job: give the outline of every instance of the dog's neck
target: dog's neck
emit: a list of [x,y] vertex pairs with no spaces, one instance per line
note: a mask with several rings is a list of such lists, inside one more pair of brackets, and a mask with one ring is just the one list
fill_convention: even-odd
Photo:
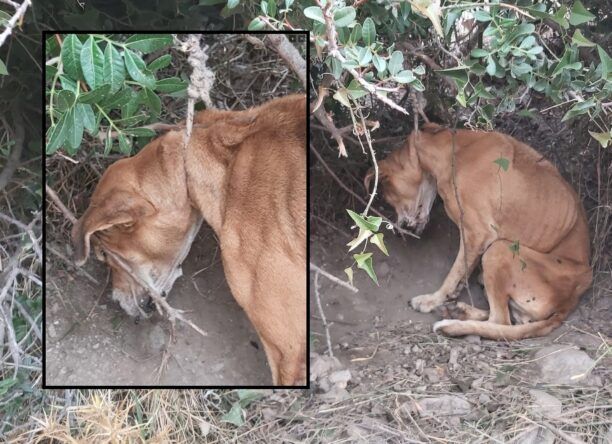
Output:
[[212,145],[204,138],[195,137],[195,128],[189,144],[183,152],[188,195],[192,204],[200,213],[203,218],[218,235],[223,224],[227,186],[227,173],[230,162],[229,157],[233,155],[229,150],[226,157],[220,156],[208,147]]
[[[419,164],[424,173],[431,175],[435,179],[438,184],[442,181],[449,180],[452,171],[448,168],[452,159],[452,136],[451,131],[447,131],[448,135],[448,144],[445,139],[444,147],[428,145],[419,142],[418,136],[414,141],[418,158]],[[458,151],[459,147],[457,142],[454,150]],[[444,148],[448,146],[448,149]]]

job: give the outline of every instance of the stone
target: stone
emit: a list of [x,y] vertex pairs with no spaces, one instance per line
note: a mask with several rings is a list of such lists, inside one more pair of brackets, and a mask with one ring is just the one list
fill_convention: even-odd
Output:
[[473,410],[472,406],[465,397],[454,395],[442,395],[444,396],[425,398],[414,402],[414,410],[421,416],[425,417],[464,416],[470,414]]
[[532,389],[528,391],[533,399],[533,403],[528,407],[534,415],[538,417],[544,417],[553,419],[558,417],[562,411],[562,404],[560,400],[544,391]]
[[569,347],[565,345],[552,345],[543,348],[537,351],[533,359],[535,366],[536,376],[541,382],[560,385],[601,385],[601,379],[590,374],[595,365],[595,361],[584,352],[574,347]]

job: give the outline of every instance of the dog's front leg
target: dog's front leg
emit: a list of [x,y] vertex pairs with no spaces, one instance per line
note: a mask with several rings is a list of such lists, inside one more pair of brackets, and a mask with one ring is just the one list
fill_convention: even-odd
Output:
[[[461,240],[459,251],[452,267],[440,288],[435,293],[416,296],[411,301],[411,305],[415,310],[426,313],[441,305],[450,299],[456,298],[464,286],[466,269],[466,261],[468,269],[468,277],[473,270],[481,253],[480,248],[469,247],[466,255],[464,251],[464,244]],[[480,243],[475,244],[480,246]]]

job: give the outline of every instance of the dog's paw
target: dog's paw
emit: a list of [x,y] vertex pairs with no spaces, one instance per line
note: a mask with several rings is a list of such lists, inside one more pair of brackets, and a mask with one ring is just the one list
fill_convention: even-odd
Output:
[[454,319],[445,319],[434,323],[433,328],[434,333],[441,333],[452,337],[452,327],[463,321],[461,321]]
[[423,313],[428,313],[438,306],[441,305],[444,299],[439,297],[437,293],[415,296],[411,301],[411,305],[414,309]]

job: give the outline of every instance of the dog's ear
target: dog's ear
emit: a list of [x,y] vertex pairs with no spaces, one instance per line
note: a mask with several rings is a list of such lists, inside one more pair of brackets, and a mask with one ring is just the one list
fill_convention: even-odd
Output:
[[427,122],[421,126],[420,130],[428,134],[437,134],[437,133],[446,129],[445,127],[433,122]]
[[209,131],[212,131],[214,135],[214,140],[224,146],[229,147],[238,145],[259,129],[256,124],[257,118],[253,115],[247,115],[245,116],[237,116],[220,120],[211,125]]
[[79,267],[87,261],[90,251],[90,241],[91,235],[98,231],[104,230],[116,225],[123,224],[127,225],[132,224],[143,218],[151,215],[155,213],[155,207],[148,201],[142,197],[134,193],[125,191],[117,191],[119,192],[108,193],[104,199],[97,199],[98,203],[92,204],[75,224],[72,230],[72,241],[74,249],[74,258],[75,262]]

